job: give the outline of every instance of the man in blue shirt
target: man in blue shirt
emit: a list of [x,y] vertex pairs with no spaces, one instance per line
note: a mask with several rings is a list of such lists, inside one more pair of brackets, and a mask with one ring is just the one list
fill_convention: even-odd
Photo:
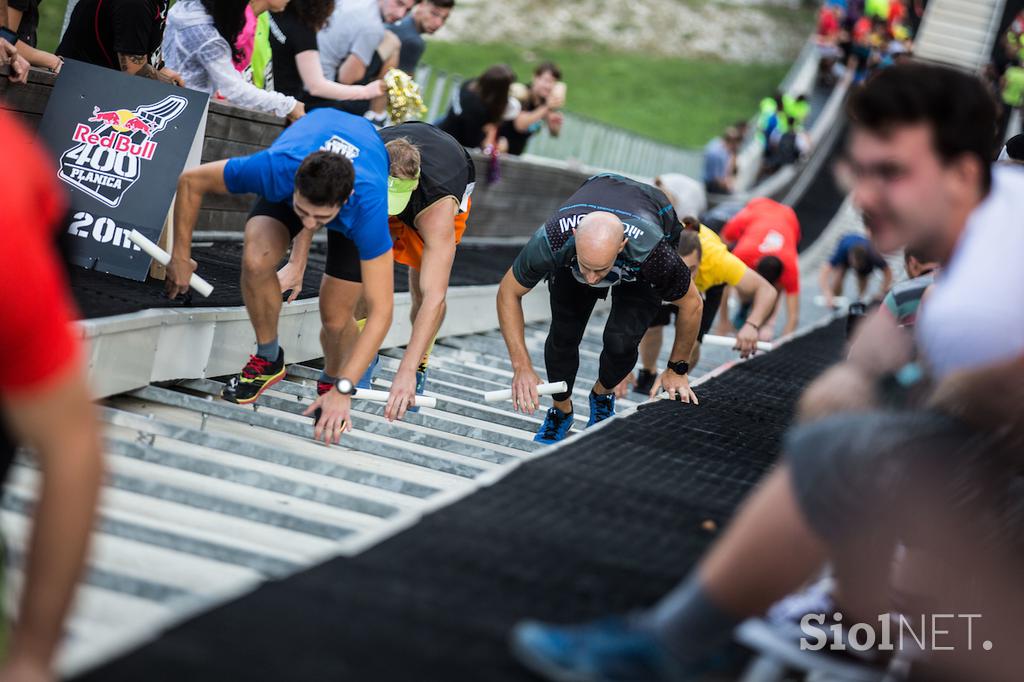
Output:
[[707,193],[730,194],[734,191],[735,173],[735,156],[738,151],[742,138],[738,130],[734,127],[729,127],[723,137],[716,137],[707,144],[704,150],[702,177]]
[[[241,280],[243,297],[256,334],[257,349],[239,375],[232,378],[221,395],[227,400],[242,404],[254,403],[261,393],[285,376],[284,350],[278,344],[278,319],[282,303],[277,267],[293,240],[293,260],[281,274],[281,280],[301,287],[290,274],[304,270],[305,262],[295,263],[294,253],[304,258],[314,233],[326,225],[329,250],[320,296],[325,375],[338,378],[337,388],[320,396],[305,413],[318,413],[315,438],[337,443],[343,432],[351,430],[350,414],[352,385],[366,370],[389,330],[393,309],[393,271],[392,245],[388,225],[388,154],[374,127],[368,120],[329,108],[313,111],[286,129],[269,148],[251,156],[204,164],[180,175],[175,205],[173,254],[167,269],[167,292],[172,297],[185,292],[196,265],[190,258],[192,234],[203,197],[208,193],[257,194],[260,198],[246,223]],[[352,313],[361,297],[365,300],[368,312],[364,329],[360,335]]]
[[834,297],[842,293],[846,275],[851,270],[856,273],[858,290],[858,301],[865,297],[869,277],[876,269],[882,271],[883,281],[879,295],[879,299],[888,291],[892,283],[892,272],[885,260],[874,247],[866,236],[852,233],[842,237],[829,261],[823,265],[819,278],[819,283],[827,307],[833,307]]

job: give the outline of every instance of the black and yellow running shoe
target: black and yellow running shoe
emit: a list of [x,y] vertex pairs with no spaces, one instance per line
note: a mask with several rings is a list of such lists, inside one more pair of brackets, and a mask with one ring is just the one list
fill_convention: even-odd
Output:
[[222,399],[239,404],[252,404],[268,388],[282,379],[286,374],[284,362],[284,349],[280,348],[276,361],[272,362],[257,355],[251,355],[249,361],[239,374],[231,378],[222,392]]

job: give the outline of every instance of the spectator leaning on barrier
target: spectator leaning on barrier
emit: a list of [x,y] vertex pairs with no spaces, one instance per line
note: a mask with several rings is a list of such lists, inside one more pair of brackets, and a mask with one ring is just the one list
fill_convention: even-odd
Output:
[[[366,85],[383,77],[386,72],[397,65],[400,46],[399,38],[385,29],[385,23],[397,20],[405,15],[413,0],[345,0],[336,5],[330,21],[316,36],[324,78],[346,85]],[[311,106],[333,106],[358,115],[366,114],[372,107],[366,98],[338,103],[325,97],[310,102]],[[373,108],[379,115],[373,118],[383,124],[385,103],[382,98]]]
[[66,31],[57,49],[57,55],[121,71],[126,73],[182,86],[183,82],[179,74],[163,66],[161,48],[168,9],[168,0],[80,0],[73,11]]
[[33,66],[47,69],[54,73],[59,73],[63,60],[53,54],[37,49],[37,32],[39,20],[39,0],[9,0],[6,15],[6,26],[15,33],[17,40],[13,42],[21,55]]
[[705,146],[703,154],[703,170],[702,177],[707,192],[717,194],[730,194],[735,190],[736,156],[743,138],[733,126],[725,130],[724,136],[714,138]]
[[967,624],[946,630],[921,653],[908,641],[899,647],[927,664],[944,679],[1011,680],[1020,678],[1016,644],[1021,605],[1018,501],[1021,445],[1024,440],[1024,314],[1019,302],[1024,276],[1016,261],[1024,247],[1024,175],[1012,169],[989,170],[995,106],[974,77],[938,67],[908,64],[880,72],[851,102],[851,155],[856,179],[853,196],[879,249],[893,250],[907,244],[947,264],[914,329],[919,347],[937,382],[923,409],[882,409],[878,402],[891,375],[908,357],[907,336],[874,341],[869,365],[844,362],[811,384],[800,403],[804,423],[787,434],[782,463],[757,487],[689,577],[652,608],[630,616],[574,626],[521,623],[513,633],[513,650],[522,661],[548,679],[665,681],[693,678],[726,645],[739,622],[758,614],[814,576],[830,560],[840,580],[843,618],[819,612],[826,625],[865,623],[870,633],[880,617],[897,609],[889,598],[891,567],[902,546],[930,554],[915,603],[900,613],[912,624],[935,614],[976,614],[972,648]]
[[262,90],[247,82],[234,66],[233,58],[238,49],[233,48],[245,23],[245,9],[250,6],[256,14],[269,10],[280,11],[287,5],[289,0],[185,0],[179,0],[169,12],[167,29],[164,36],[163,53],[169,67],[180,73],[187,87],[217,95],[234,105],[296,120],[305,114],[304,105],[293,97],[276,92]]
[[564,118],[560,110],[564,106],[566,91],[565,84],[561,82],[562,75],[557,65],[551,62],[545,62],[536,67],[532,81],[528,87],[517,85],[513,90],[513,94],[520,103],[523,110],[512,120],[503,122],[498,134],[506,140],[508,154],[522,155],[530,138],[546,124],[551,135],[557,137],[560,133]]
[[495,149],[498,141],[498,129],[501,122],[514,117],[518,112],[510,110],[509,91],[516,78],[511,68],[504,64],[492,66],[478,77],[465,83],[453,94],[451,104],[445,116],[437,125],[467,148]]
[[24,58],[19,55],[15,45],[17,38],[5,25],[6,9],[6,0],[0,0],[0,67],[5,67],[8,71],[8,77],[11,82],[23,84],[27,82],[30,66]]
[[[20,562],[24,575],[19,608],[4,608],[5,615],[17,611],[16,624],[9,636],[1,637],[6,645],[0,670],[0,681],[48,682],[54,679],[51,666],[55,651],[67,631],[63,622],[82,571],[102,477],[102,453],[97,415],[88,390],[79,331],[72,326],[75,315],[64,270],[56,246],[65,208],[54,170],[43,149],[8,113],[0,111],[0,143],[6,160],[0,167],[0,229],[5,239],[0,284],[6,291],[32,292],[28,295],[9,295],[0,301],[0,482],[6,479],[15,457],[16,443],[29,447],[40,468],[42,487],[34,508],[28,555]],[[6,555],[0,559],[0,572],[13,561]]]
[[383,82],[378,81],[365,85],[343,85],[325,77],[318,46],[317,33],[326,26],[335,9],[335,0],[291,0],[283,11],[268,14],[269,36],[273,67],[273,89],[303,102],[311,108],[329,101],[367,100],[384,94]]
[[400,54],[398,68],[410,75],[414,75],[426,47],[423,35],[432,35],[443,27],[455,6],[455,0],[419,0],[404,19],[389,24],[387,28],[397,36],[400,42]]

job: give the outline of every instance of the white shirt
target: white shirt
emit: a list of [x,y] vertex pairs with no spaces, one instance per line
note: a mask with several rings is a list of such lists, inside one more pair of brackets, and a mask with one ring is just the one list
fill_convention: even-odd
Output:
[[219,95],[233,105],[285,117],[294,109],[297,100],[281,93],[262,90],[247,82],[241,73],[236,70],[232,62],[232,49],[215,28],[212,20],[199,0],[182,0],[170,9],[163,41],[163,53],[167,66],[181,75],[188,88]]
[[1024,354],[1024,169],[993,167],[993,184],[989,195],[970,215],[949,263],[942,269],[931,294],[923,303],[916,329],[917,341],[929,366],[938,379],[953,372],[1009,361]]

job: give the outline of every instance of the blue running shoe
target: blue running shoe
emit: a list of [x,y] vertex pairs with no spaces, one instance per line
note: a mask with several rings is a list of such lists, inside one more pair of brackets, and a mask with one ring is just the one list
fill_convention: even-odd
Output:
[[[417,396],[424,396],[426,380],[426,370],[417,370],[416,375],[416,385],[415,392]],[[419,406],[412,406],[407,408],[407,412],[419,412]]]
[[588,423],[588,427],[612,417],[615,413],[615,398],[614,394],[600,395],[591,392],[589,397],[590,415]]
[[555,626],[527,620],[516,625],[511,634],[511,647],[514,655],[524,666],[546,679],[558,682],[676,682],[685,679],[683,671],[651,634],[633,627],[624,618],[613,618],[576,626]]
[[573,422],[573,413],[564,413],[557,408],[551,407],[548,411],[544,422],[538,431],[533,440],[540,443],[547,444],[552,444],[560,441],[566,438],[569,432]]
[[362,389],[371,389],[374,373],[379,362],[379,355],[375,355],[363,376],[357,384],[356,387]]

